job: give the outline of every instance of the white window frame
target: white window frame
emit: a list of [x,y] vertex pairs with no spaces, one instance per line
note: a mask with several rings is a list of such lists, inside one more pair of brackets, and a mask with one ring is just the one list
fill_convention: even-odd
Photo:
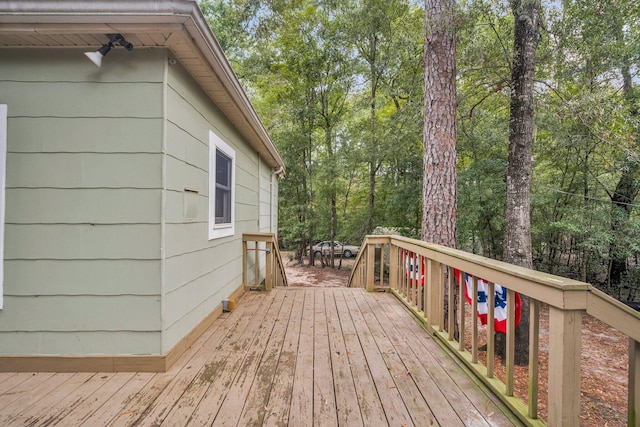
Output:
[[[209,233],[209,240],[234,235],[235,231],[235,202],[236,184],[235,186],[236,155],[235,150],[226,143],[216,134],[212,130],[209,133]],[[219,151],[231,159],[231,216],[230,223],[216,224],[215,210],[216,206],[216,152]]]
[[0,311],[3,307],[3,289],[4,273],[3,269],[4,261],[4,235],[5,213],[5,195],[6,173],[6,162],[7,140],[7,104],[0,104]]

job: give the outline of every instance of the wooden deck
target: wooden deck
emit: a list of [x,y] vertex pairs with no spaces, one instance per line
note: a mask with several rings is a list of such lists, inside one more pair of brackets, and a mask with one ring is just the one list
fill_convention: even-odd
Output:
[[519,426],[513,415],[505,416],[501,404],[468,376],[450,356],[418,326],[404,306],[388,293],[365,293],[362,289],[340,288],[291,288],[277,288],[271,292],[251,292],[244,295],[233,312],[223,314],[168,372],[160,374],[146,373],[0,373],[0,426],[146,425],[321,426]]

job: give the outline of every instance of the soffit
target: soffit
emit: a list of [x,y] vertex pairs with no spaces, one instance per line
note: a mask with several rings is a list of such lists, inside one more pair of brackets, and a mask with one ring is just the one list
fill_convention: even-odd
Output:
[[[137,48],[169,48],[210,98],[272,168],[284,167],[283,161],[253,108],[194,1],[175,1],[160,2],[114,2],[114,8],[108,3],[74,1],[60,2],[35,1],[27,2],[0,2],[0,47],[11,48],[82,48],[93,51],[106,42],[106,35],[120,33]],[[156,4],[154,9],[144,9],[151,3]],[[110,10],[99,9],[95,6],[99,6]],[[119,5],[123,10],[116,10]]]

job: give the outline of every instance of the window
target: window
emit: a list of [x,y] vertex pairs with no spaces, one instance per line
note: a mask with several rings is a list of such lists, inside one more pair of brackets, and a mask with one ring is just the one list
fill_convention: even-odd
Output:
[[3,281],[4,277],[3,273],[4,255],[4,230],[5,208],[5,176],[7,133],[7,105],[0,105],[0,309],[3,309]]
[[228,156],[219,150],[216,150],[216,168],[215,211],[215,224],[227,224],[231,223],[231,213],[232,179],[231,175],[232,169],[232,159]]
[[210,131],[210,136],[209,140],[210,148],[210,154],[209,165],[210,169],[209,180],[209,239],[229,236],[234,234],[234,209],[235,193],[234,189],[235,181],[235,151],[216,134]]

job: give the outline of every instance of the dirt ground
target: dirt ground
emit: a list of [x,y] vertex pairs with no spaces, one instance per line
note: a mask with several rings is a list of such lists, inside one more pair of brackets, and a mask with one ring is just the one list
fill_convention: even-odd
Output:
[[[582,373],[581,392],[582,396],[581,417],[581,426],[603,427],[626,426],[626,410],[628,395],[628,338],[592,317],[585,315],[583,321],[582,360]],[[320,287],[335,287],[346,286],[355,258],[344,259],[341,268],[321,267],[320,261],[316,259],[316,266],[311,266],[301,265],[293,257],[293,253],[283,252],[283,258],[289,286]],[[540,417],[546,420],[547,408],[548,335],[548,312],[543,306],[541,310],[540,329],[539,402]],[[516,376],[515,381],[516,395],[522,397],[526,396],[528,387],[528,367],[516,367]],[[504,369],[499,360],[495,360],[496,377],[504,379]],[[479,352],[479,360],[486,360],[485,352]],[[335,262],[336,267],[341,259],[337,258]],[[465,342],[470,342],[470,336]]]
[[340,258],[335,258],[334,261],[336,268],[326,267],[321,267],[320,259],[316,259],[314,266],[307,266],[308,261],[305,257],[305,265],[300,265],[298,261],[293,258],[293,252],[283,252],[282,255],[289,286],[318,287],[346,287],[351,270],[354,264],[355,258],[351,258],[343,259],[341,268],[338,268],[340,262]]
[[[612,328],[589,315],[585,315],[582,322],[583,330],[581,360],[581,403],[580,426],[603,427],[626,426],[628,386],[628,338]],[[539,395],[539,416],[543,419],[547,418],[548,392],[548,309],[542,306],[540,317]],[[515,394],[525,400],[528,392],[528,367],[517,367],[515,377]],[[494,362],[496,376],[504,381],[506,371],[497,357]],[[479,350],[479,359],[485,367],[486,353]],[[469,335],[467,342],[471,339]]]

